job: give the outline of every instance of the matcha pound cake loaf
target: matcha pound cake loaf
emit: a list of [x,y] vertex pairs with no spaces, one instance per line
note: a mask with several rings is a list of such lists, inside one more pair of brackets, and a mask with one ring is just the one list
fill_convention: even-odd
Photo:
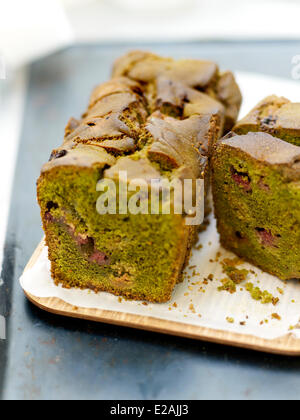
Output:
[[233,130],[238,134],[246,134],[250,132],[265,132],[293,144],[300,146],[300,103],[293,103],[285,98],[273,95],[262,100],[247,116],[237,123]]
[[260,268],[284,280],[300,278],[300,147],[294,145],[263,132],[251,133],[240,135],[231,133],[219,142],[212,160],[212,178],[215,212],[222,245]]
[[[193,181],[205,178],[208,171],[208,160],[213,146],[222,133],[225,119],[227,99],[220,102],[212,91],[220,77],[214,64],[204,65],[199,61],[197,74],[197,64],[193,65],[193,83],[187,83],[185,69],[181,79],[178,65],[176,76],[164,73],[160,92],[151,82],[120,76],[96,88],[92,94],[88,109],[80,120],[71,119],[66,128],[65,138],[62,146],[53,151],[49,162],[45,164],[38,182],[38,196],[51,264],[52,276],[56,284],[61,284],[67,288],[76,287],[109,292],[124,297],[155,302],[165,302],[169,300],[175,284],[181,280],[182,270],[189,257],[190,250],[197,237],[198,226],[187,224],[187,219],[192,216],[191,210],[185,207],[181,213],[174,210],[177,203],[172,192],[169,202],[171,212],[164,211],[165,202],[158,197],[158,206],[154,211],[146,199],[154,193],[150,185],[160,186],[165,180],[178,182]],[[124,200],[120,198],[124,186],[133,183],[143,181],[146,187],[136,198],[133,192],[128,192],[124,208]],[[127,207],[134,198],[139,203],[139,211],[128,211]],[[117,201],[113,203],[113,189],[101,188],[113,180]],[[206,86],[207,94],[193,88],[199,83]],[[104,211],[100,204],[106,203],[112,211]],[[227,98],[225,91],[219,86],[219,95]],[[192,201],[197,201],[194,188],[191,188]],[[171,60],[167,67],[172,68]]]

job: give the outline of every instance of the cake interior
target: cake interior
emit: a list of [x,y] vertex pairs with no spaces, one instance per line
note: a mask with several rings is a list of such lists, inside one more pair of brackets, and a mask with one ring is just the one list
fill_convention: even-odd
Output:
[[49,256],[52,263],[52,274],[57,284],[62,283],[64,287],[90,288],[96,291],[106,290],[112,293],[130,298],[136,298],[156,302],[168,301],[183,266],[188,246],[188,230],[181,215],[168,214],[147,215],[143,214],[134,215],[129,213],[125,215],[113,214],[100,215],[96,210],[96,203],[100,193],[96,191],[97,182],[103,177],[102,170],[96,167],[85,168],[73,166],[54,168],[40,179],[38,186],[38,196],[44,221],[44,228],[47,235],[47,244],[49,248]]
[[214,198],[217,212],[218,228],[221,235],[222,245],[249,261],[282,279],[300,278],[300,210],[299,206],[300,198],[300,179],[293,179],[292,174],[284,165],[270,165],[256,159],[237,148],[223,146],[215,159],[213,170],[214,174]]

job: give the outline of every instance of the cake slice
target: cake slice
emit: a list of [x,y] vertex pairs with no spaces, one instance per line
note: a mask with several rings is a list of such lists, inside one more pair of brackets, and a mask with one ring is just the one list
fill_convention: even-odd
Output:
[[262,132],[250,133],[245,135],[229,134],[218,143],[212,162],[212,180],[215,211],[222,246],[264,270],[284,280],[300,278],[300,147],[294,145]]
[[246,134],[249,132],[256,132],[260,131],[265,132],[293,144],[300,146],[300,103],[293,103],[285,98],[273,95],[264,99],[244,118],[235,125],[233,131],[239,134]]
[[[56,284],[60,284],[67,288],[76,287],[108,292],[129,298],[154,302],[165,302],[169,300],[175,285],[180,281],[183,267],[187,263],[191,248],[197,238],[199,226],[189,223],[197,204],[203,206],[202,196],[194,187],[196,180],[208,180],[208,163],[212,148],[222,133],[226,107],[214,98],[187,85],[187,80],[179,78],[179,73],[174,81],[162,82],[161,97],[171,100],[157,99],[152,83],[142,82],[121,75],[96,88],[92,94],[88,109],[80,120],[71,119],[67,126],[63,145],[53,151],[49,162],[45,164],[38,182],[38,196],[50,259],[52,276]],[[163,191],[165,180],[177,182],[193,181],[188,191],[191,205],[183,208],[181,213],[177,212],[179,201],[173,190],[166,201],[159,195],[154,212],[147,199]],[[146,190],[129,191],[125,202],[120,198],[122,189],[142,181]],[[101,187],[112,183],[116,186],[117,202],[113,202],[113,189],[109,192]],[[127,211],[127,205],[134,203],[136,211]],[[103,203],[113,212],[103,211]],[[210,64],[214,74],[216,68]],[[202,69],[201,63],[197,71]]]

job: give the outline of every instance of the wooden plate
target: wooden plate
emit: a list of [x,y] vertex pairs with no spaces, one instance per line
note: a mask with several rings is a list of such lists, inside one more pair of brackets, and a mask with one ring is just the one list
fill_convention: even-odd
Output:
[[[216,343],[258,351],[276,354],[292,356],[300,356],[300,339],[294,338],[293,334],[288,334],[278,339],[273,340],[269,340],[249,335],[218,330],[160,319],[151,317],[132,314],[121,312],[87,308],[75,307],[58,298],[38,298],[26,292],[24,293],[30,301],[39,308],[48,312],[64,316],[83,319],[98,322],[145,330],[165,334]],[[44,243],[42,242],[37,248],[24,271],[29,269],[35,264],[43,249]]]

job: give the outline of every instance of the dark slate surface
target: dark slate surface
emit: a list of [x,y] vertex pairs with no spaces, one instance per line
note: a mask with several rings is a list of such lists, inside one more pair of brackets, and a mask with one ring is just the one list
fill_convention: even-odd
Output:
[[[5,283],[0,294],[0,314],[8,314],[8,336],[6,341],[0,341],[0,393],[2,399],[225,399],[300,399],[300,360],[262,354],[205,343],[59,317],[42,312],[26,301],[18,283],[18,278],[42,235],[39,213],[35,197],[35,181],[38,176],[40,167],[48,158],[52,148],[60,145],[65,124],[71,115],[78,116],[84,110],[92,87],[108,78],[111,64],[116,57],[137,45],[109,46],[81,46],[72,48],[51,56],[32,65],[17,167],[15,178],[2,277]],[[216,59],[222,67],[236,70],[253,71],[290,78],[291,58],[300,52],[300,44],[295,42],[232,43],[201,43],[174,45],[140,46],[166,55]]]

